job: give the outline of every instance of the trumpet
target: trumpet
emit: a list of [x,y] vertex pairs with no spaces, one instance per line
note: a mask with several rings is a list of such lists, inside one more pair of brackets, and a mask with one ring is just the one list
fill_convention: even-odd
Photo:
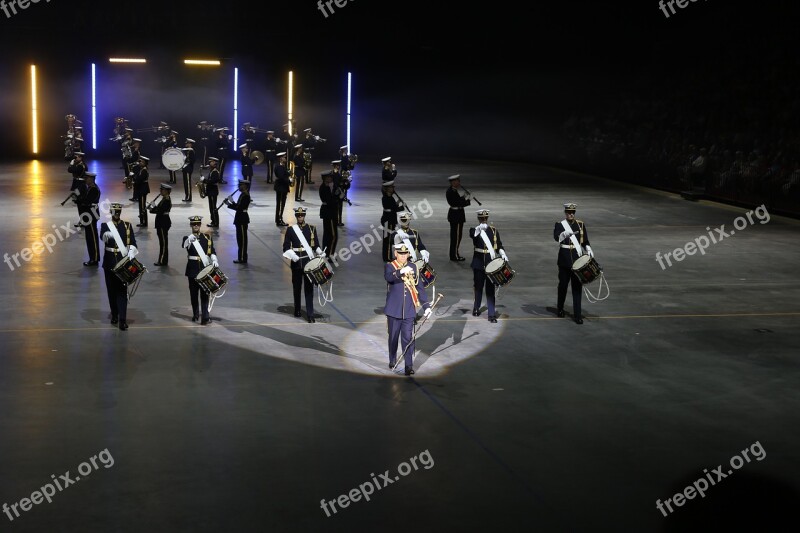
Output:
[[[468,195],[472,196],[472,193],[468,190],[462,186],[461,187]],[[472,197],[479,206],[483,205],[482,204],[477,198],[473,197]]]
[[77,202],[78,198],[78,196],[73,190],[67,197],[67,198],[59,204],[62,206],[64,206],[66,202],[72,199]]

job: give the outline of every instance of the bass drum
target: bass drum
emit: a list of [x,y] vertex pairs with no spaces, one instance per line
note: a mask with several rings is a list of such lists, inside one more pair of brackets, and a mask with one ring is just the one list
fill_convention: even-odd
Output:
[[178,148],[171,147],[166,149],[162,155],[162,163],[164,167],[171,171],[176,171],[180,170],[184,167],[185,159],[184,153]]

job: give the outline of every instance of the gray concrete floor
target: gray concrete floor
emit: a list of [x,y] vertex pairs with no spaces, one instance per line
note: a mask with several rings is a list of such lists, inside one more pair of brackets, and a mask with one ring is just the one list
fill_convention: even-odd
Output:
[[[180,239],[188,230],[188,215],[209,213],[199,198],[188,208],[175,188],[170,268],[153,267],[159,245],[153,227],[137,231],[142,262],[150,269],[129,306],[129,331],[111,327],[102,271],[81,266],[87,255],[82,235],[75,235],[0,276],[0,503],[13,505],[67,471],[75,479],[80,464],[104,450],[114,459],[13,520],[0,513],[3,531],[477,531],[493,528],[550,531],[782,530],[765,517],[787,517],[798,495],[800,428],[798,222],[771,215],[768,224],[755,223],[662,271],[655,258],[724,225],[726,233],[745,209],[703,202],[547,168],[480,161],[398,161],[397,192],[423,215],[413,225],[422,232],[437,273],[436,290],[445,295],[435,316],[420,332],[416,375],[411,379],[388,372],[383,307],[385,291],[379,250],[358,254],[335,270],[333,302],[316,310],[322,318],[314,325],[291,316],[290,273],[280,256],[283,232],[273,224],[275,197],[261,166],[252,191],[249,266],[233,265],[237,247],[230,213],[222,211],[216,251],[230,282],[227,294],[215,303],[210,326],[192,324]],[[517,275],[501,294],[499,324],[471,316],[472,274],[468,264],[447,261],[446,176],[456,173],[490,211]],[[0,252],[12,255],[77,217],[73,205],[59,206],[71,183],[62,161],[0,165]],[[606,301],[584,305],[585,324],[554,318],[557,252],[551,231],[566,201],[575,201],[612,292]],[[338,244],[346,247],[377,226],[381,214],[379,167],[361,160]],[[655,506],[683,489],[746,449],[766,452],[666,517]],[[424,452],[427,465],[328,517],[319,503],[347,493]],[[122,218],[138,222],[115,161],[91,164],[105,198],[126,203]],[[304,192],[310,223],[319,224],[317,185]],[[238,169],[231,167],[224,195],[233,190]],[[153,190],[167,171],[153,170]],[[470,242],[463,241],[461,254],[470,257]],[[476,206],[468,209],[468,223],[474,223]],[[285,219],[293,222],[290,200]]]

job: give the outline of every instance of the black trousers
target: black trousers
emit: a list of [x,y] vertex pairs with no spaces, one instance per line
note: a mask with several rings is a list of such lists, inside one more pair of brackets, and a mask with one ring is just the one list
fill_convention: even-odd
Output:
[[295,182],[295,200],[299,200],[302,198],[302,194],[304,187],[305,180],[305,176],[300,176],[295,174],[296,177]]
[[122,282],[111,269],[104,269],[107,293],[111,312],[112,318],[118,318],[120,322],[126,322],[128,297],[127,290],[127,285]]
[[144,226],[148,226],[148,213],[146,208],[147,202],[146,197],[147,199],[147,194],[143,194],[138,197],[139,215],[140,224]]
[[575,319],[582,318],[581,311],[582,289],[582,284],[578,278],[573,272],[571,268],[563,267],[559,266],[559,277],[558,292],[557,309],[562,311],[566,299],[567,287],[571,282],[573,301],[573,314]]
[[452,261],[459,257],[459,253],[458,249],[462,238],[463,226],[464,223],[458,223],[450,222],[450,242],[449,257]]
[[484,269],[473,269],[474,276],[474,301],[473,308],[478,310],[481,308],[483,292],[485,287],[487,301],[488,315],[489,317],[496,316],[495,301],[495,286],[491,279],[487,277]]
[[[190,277],[188,278],[189,284],[190,297],[193,313],[193,317],[201,317],[205,322],[209,317],[208,304],[209,306],[209,295],[200,286],[195,279]],[[200,305],[202,305],[202,309],[198,309]],[[199,297],[199,303],[198,300],[198,295]]]
[[335,219],[331,218],[323,219],[323,240],[322,247],[329,257],[335,254],[338,241],[338,230]]
[[274,166],[276,162],[275,160],[268,157],[265,162],[266,163],[267,171],[267,183],[272,183],[273,181],[273,176]]
[[168,264],[169,255],[168,250],[168,228],[158,228],[157,232],[159,243],[159,251],[158,262],[164,265]]
[[308,167],[306,170],[306,175],[305,179],[306,183],[310,184],[312,183],[311,176],[312,178],[313,161]]
[[300,306],[301,286],[302,284],[305,295],[307,315],[312,318],[314,314],[314,286],[307,276],[305,276],[302,268],[297,269],[292,269],[292,280],[294,303],[294,308],[295,312],[299,312],[301,307]]
[[218,168],[219,168],[220,180],[221,182],[223,179],[224,171],[225,167],[226,159],[227,158],[219,157]]
[[219,213],[217,209],[217,196],[208,195],[207,197],[209,206],[210,214],[210,223],[216,226],[220,225],[219,224]]
[[337,222],[338,224],[342,224],[342,220],[343,210],[344,201],[340,201],[338,207],[338,211]]
[[238,261],[243,262],[247,262],[248,258],[248,254],[247,250],[248,242],[247,235],[248,225],[244,224],[245,225],[236,225],[236,234],[238,250]]
[[275,222],[277,223],[283,221],[283,216],[287,197],[289,193],[284,193],[276,191],[276,199]]
[[185,199],[192,200],[192,190],[191,173],[183,169],[183,182],[185,194]]
[[99,242],[97,226],[97,222],[93,219],[90,223],[83,226],[89,260],[97,262],[100,258],[99,249]]
[[383,232],[382,259],[384,263],[394,261],[393,245],[394,243],[392,239],[390,239],[390,233],[394,231],[397,225],[393,224],[390,224],[386,223],[383,227]]
[[177,171],[171,171],[170,169],[169,174],[169,183],[177,183]]

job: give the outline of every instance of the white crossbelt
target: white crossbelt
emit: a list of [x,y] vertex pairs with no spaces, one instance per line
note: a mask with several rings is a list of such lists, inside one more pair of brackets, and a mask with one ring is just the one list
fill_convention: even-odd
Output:
[[[583,250],[577,239],[574,233],[570,237],[570,239],[577,252],[579,257],[583,255]],[[573,231],[565,218],[561,223],[565,231]]]
[[485,231],[481,229],[480,235],[491,258],[493,260],[495,259],[497,254],[494,250],[494,248]]
[[127,246],[125,246],[117,229],[115,224],[112,219],[107,225],[116,243],[118,248],[123,254],[127,256],[129,251]]
[[299,240],[309,259],[313,259],[315,256],[302,231],[303,230],[296,223],[292,228],[297,236]]
[[205,252],[200,245],[199,238],[198,238],[192,243],[196,251],[198,256],[203,263],[204,267],[208,266],[210,262],[208,257]]

